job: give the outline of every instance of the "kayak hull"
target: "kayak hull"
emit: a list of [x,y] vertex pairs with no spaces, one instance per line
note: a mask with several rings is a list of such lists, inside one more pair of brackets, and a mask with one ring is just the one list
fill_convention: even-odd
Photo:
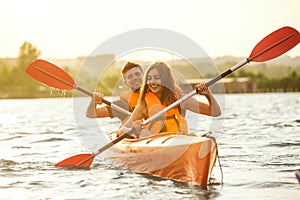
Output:
[[144,173],[153,175],[173,180],[205,186],[208,184],[211,173],[217,157],[217,147],[215,142],[212,138],[190,135],[186,135],[175,133],[163,133],[139,139],[125,139],[115,145],[105,157],[110,160],[115,164],[136,173]]

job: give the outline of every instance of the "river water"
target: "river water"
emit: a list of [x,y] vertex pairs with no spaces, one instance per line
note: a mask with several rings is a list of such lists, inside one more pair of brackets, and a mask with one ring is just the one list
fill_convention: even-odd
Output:
[[[217,136],[221,166],[223,171],[223,184],[221,184],[222,176],[218,163],[213,171],[211,184],[205,188],[146,175],[132,173],[103,160],[104,154],[95,160],[90,170],[84,170],[57,168],[52,165],[72,155],[96,150],[107,142],[102,135],[117,128],[119,122],[115,119],[100,119],[88,121],[84,116],[84,110],[90,98],[77,98],[81,105],[82,113],[73,106],[79,104],[72,98],[42,99],[0,100],[0,144],[1,148],[0,161],[0,199],[152,199],[215,199],[221,200],[244,199],[264,199],[268,200],[279,199],[300,199],[300,186],[295,177],[295,170],[300,168],[300,93],[270,93],[268,94],[235,94],[225,95],[225,102],[223,106],[223,116],[211,123],[209,118],[196,119],[188,113],[190,129],[200,135],[207,131],[212,130]],[[99,131],[94,131],[97,125]]]

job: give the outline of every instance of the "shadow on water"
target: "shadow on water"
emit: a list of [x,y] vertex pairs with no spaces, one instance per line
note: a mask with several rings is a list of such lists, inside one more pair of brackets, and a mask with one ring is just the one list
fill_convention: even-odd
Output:
[[217,187],[221,187],[221,183],[211,183],[207,186],[201,186],[189,183],[188,183],[172,180],[167,179],[160,177],[147,174],[142,174],[140,173],[138,174],[149,181],[148,183],[153,185],[156,186],[164,185],[165,187],[172,188],[172,192],[179,195],[188,197],[194,199],[206,200],[215,199],[220,196],[220,194]]
[[[119,192],[124,194],[126,198],[133,199],[170,199],[175,200],[180,199],[192,199],[209,200],[216,199],[221,196],[220,191],[223,185],[216,180],[211,177],[211,182],[208,186],[204,187],[198,185],[167,179],[161,177],[148,174],[138,173],[134,173],[108,162],[108,163],[97,162],[93,165],[93,169],[98,172],[102,171],[109,175],[110,177],[108,181],[111,184],[117,184]],[[121,185],[123,185],[122,187],[118,187]]]

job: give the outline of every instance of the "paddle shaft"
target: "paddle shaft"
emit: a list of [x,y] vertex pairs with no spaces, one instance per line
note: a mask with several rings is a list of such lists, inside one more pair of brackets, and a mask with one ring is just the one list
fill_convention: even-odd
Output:
[[[122,113],[127,115],[131,115],[131,112],[128,111],[116,105],[111,103],[112,102],[105,100],[103,97],[102,102],[109,106],[111,106],[111,108]],[[83,92],[83,93],[88,95],[89,96],[93,97],[93,93],[90,92],[80,87],[76,86],[75,85],[75,89],[77,89],[79,91]]]
[[133,130],[132,128],[130,131],[121,135],[115,139],[113,140],[109,143],[97,150],[98,151],[94,153],[95,156],[101,153],[112,146],[125,138],[128,138],[126,137],[131,136],[129,135],[135,132],[134,128]]
[[113,146],[115,144],[127,137],[131,135],[130,134],[134,133],[135,131],[136,130],[132,129],[130,131],[121,135],[117,138],[104,146],[97,150],[97,152],[93,153],[88,157],[84,159],[78,163],[75,164],[75,166],[80,166],[92,159],[94,159],[94,157],[106,150]]
[[[77,86],[76,84],[72,84],[67,81],[66,81],[60,77],[50,73],[45,70],[36,67],[35,69],[46,75],[71,87],[72,87],[77,90],[91,97],[93,97],[93,93],[90,92],[82,88]],[[102,102],[109,106],[113,107],[111,108],[125,114],[130,115],[132,114],[128,111],[116,105],[111,103],[111,102],[104,99],[102,99]]]

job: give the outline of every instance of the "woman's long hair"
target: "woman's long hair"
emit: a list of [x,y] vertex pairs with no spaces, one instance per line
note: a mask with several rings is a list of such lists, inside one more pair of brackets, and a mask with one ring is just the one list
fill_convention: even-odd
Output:
[[174,77],[169,66],[166,63],[159,61],[152,63],[147,70],[145,74],[141,90],[139,101],[141,103],[145,102],[145,94],[150,91],[150,90],[147,84],[147,79],[149,71],[153,69],[157,69],[160,76],[161,82],[161,88],[162,90],[159,97],[160,101],[166,106],[170,105],[171,104],[177,100],[180,96],[181,91],[177,85],[175,81]]

